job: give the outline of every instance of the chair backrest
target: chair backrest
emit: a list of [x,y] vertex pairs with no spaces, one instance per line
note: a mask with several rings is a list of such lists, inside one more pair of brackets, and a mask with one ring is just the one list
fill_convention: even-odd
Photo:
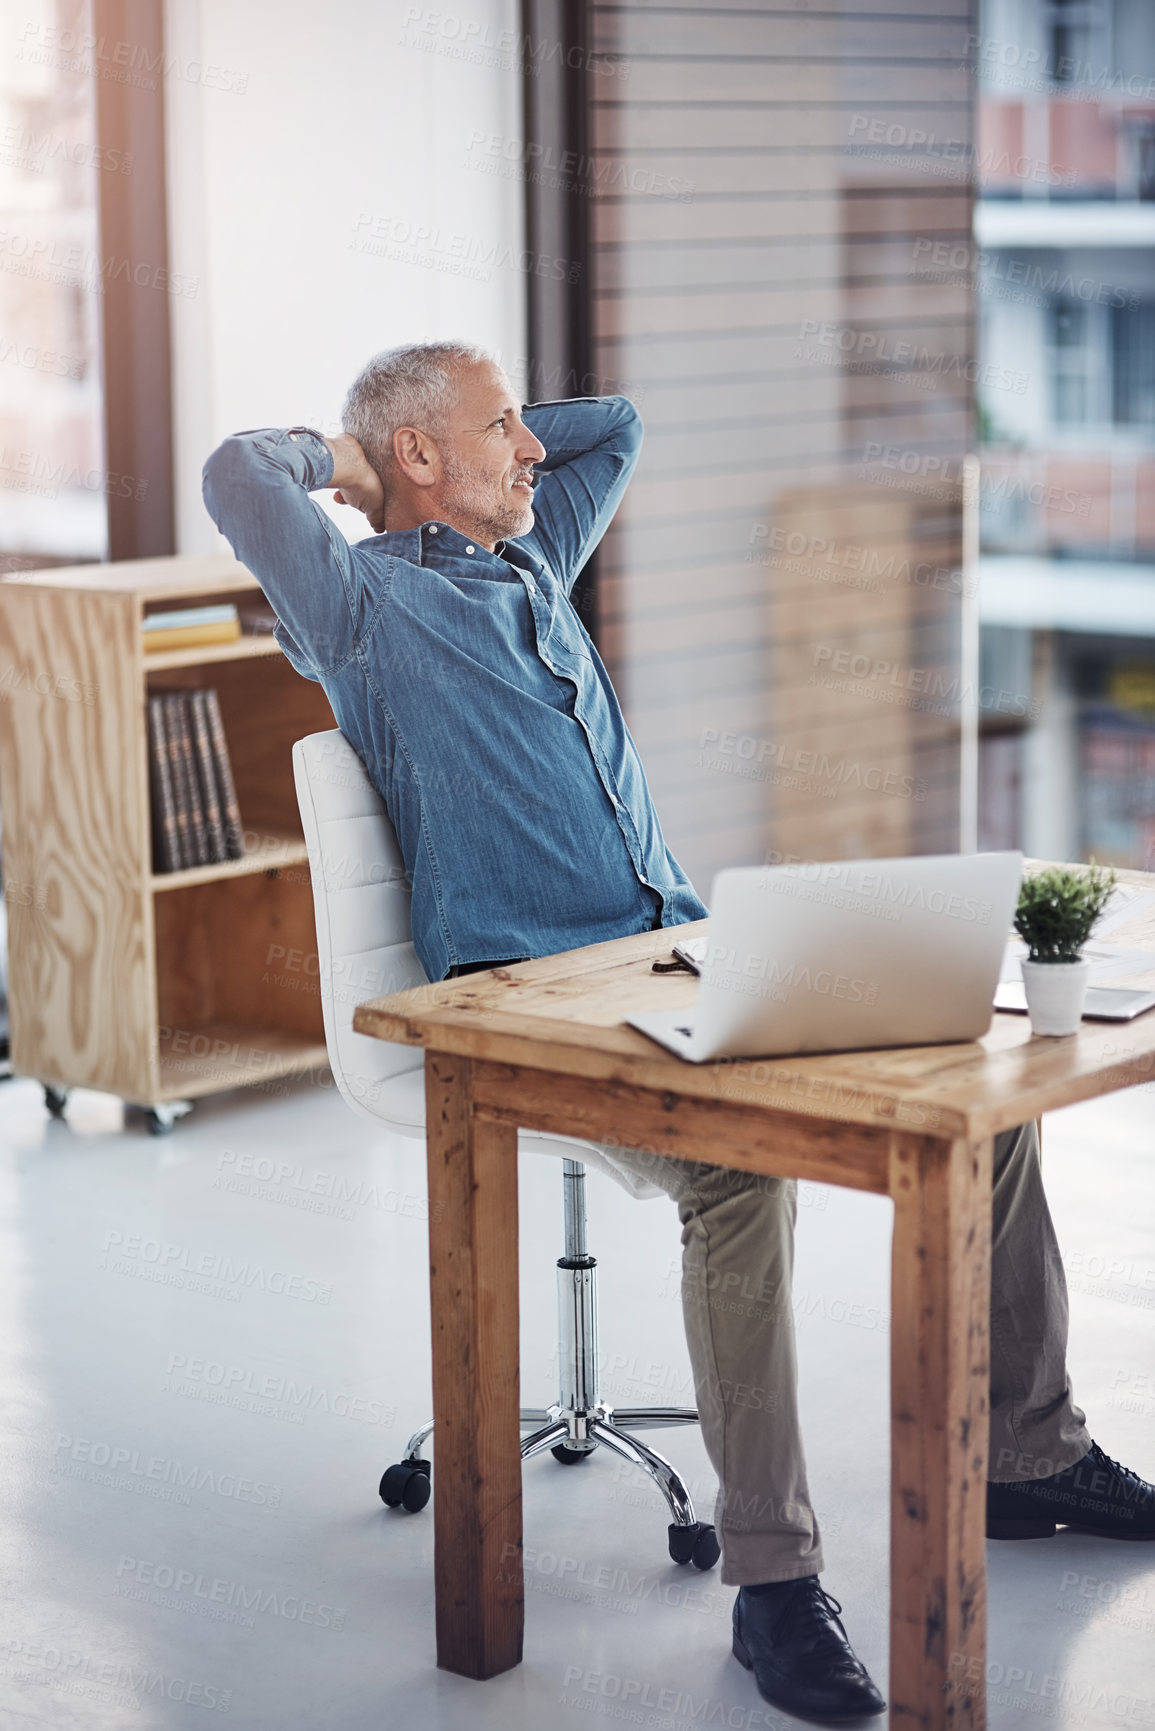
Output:
[[[357,753],[337,729],[300,739],[293,747],[294,775],[313,887],[322,1009],[330,1064],[340,1092],[353,1109],[410,1137],[424,1135],[423,1051],[356,1033],[351,1024],[358,1003],[428,982],[411,942],[411,893],[398,843],[384,806]],[[519,1135],[519,1148],[591,1164],[638,1198],[663,1193],[636,1171],[615,1163],[612,1149],[546,1133],[522,1130]]]
[[320,992],[330,1064],[342,1095],[353,1108],[378,1120],[383,1114],[374,1108],[385,1085],[401,1074],[422,1069],[423,1052],[356,1033],[351,1022],[357,1004],[427,982],[411,941],[410,889],[398,843],[383,803],[356,752],[338,729],[301,738],[293,747],[294,776],[312,878],[318,947]]

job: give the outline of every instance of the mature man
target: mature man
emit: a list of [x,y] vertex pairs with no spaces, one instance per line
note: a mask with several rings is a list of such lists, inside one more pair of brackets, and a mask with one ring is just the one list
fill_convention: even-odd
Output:
[[[568,598],[621,500],[641,446],[640,418],[623,397],[519,406],[504,373],[482,350],[446,342],[388,351],[369,362],[347,395],[343,434],[330,440],[305,427],[244,433],[224,441],[205,466],[208,509],[276,606],[280,644],[300,673],[323,684],[336,716],[386,803],[411,877],[414,943],[430,980],[703,917],[706,910],[665,844],[639,759],[605,668]],[[720,1482],[717,1515],[724,1582],[736,1585],[734,1651],[772,1704],[830,1721],[881,1711],[885,1703],[848,1644],[835,1601],[818,1584],[822,1561],[798,1426],[791,1289],[795,1184],[704,1165],[621,1153],[675,1198],[683,1227],[685,1322],[706,1446]],[[1155,1537],[1155,1489],[1101,1453],[1073,1402],[1065,1366],[1067,1307],[1062,1266],[1041,1183],[1033,1124],[997,1138],[993,1202],[990,1536],[1045,1537],[1060,1523],[1115,1537]],[[352,547],[308,495],[325,487],[365,513],[377,535]],[[737,1309],[716,1299],[734,1277],[761,1301]],[[767,1390],[760,1404],[728,1399],[726,1390]]]

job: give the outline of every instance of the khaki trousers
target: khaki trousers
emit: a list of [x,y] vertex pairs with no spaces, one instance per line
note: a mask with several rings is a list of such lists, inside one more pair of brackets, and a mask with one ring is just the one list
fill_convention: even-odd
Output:
[[[797,1411],[797,1369],[792,1291],[796,1182],[616,1149],[612,1157],[667,1190],[677,1205],[682,1226],[684,1319],[703,1437],[719,1483],[715,1523],[722,1546],[722,1581],[734,1585],[798,1578],[822,1570],[821,1538],[811,1503]],[[1068,1302],[1062,1261],[1043,1190],[1036,1125],[1032,1122],[996,1137],[994,1150],[991,1320],[990,1477],[1001,1482],[1047,1476],[1077,1462],[1091,1446],[1082,1413],[1073,1403],[1066,1368]]]

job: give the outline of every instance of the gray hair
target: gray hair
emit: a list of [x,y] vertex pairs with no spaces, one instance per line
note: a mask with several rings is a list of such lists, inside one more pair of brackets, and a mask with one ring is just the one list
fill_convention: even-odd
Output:
[[349,388],[342,410],[342,427],[358,441],[375,471],[384,478],[393,465],[392,437],[399,428],[412,425],[439,439],[457,398],[460,368],[495,360],[482,346],[456,341],[442,342],[402,346],[380,352],[371,358]]

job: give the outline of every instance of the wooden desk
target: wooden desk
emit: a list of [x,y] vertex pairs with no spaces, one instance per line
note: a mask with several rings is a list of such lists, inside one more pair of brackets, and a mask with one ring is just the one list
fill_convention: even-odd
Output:
[[[1032,1039],[1026,1018],[1000,1014],[981,1043],[690,1066],[621,1024],[627,1012],[692,1004],[698,983],[687,976],[653,974],[652,960],[670,955],[671,933],[659,931],[410,991],[359,1007],[354,1024],[363,1033],[427,1048],[426,1070],[435,1437],[434,1509],[438,1663],[467,1677],[487,1678],[521,1661],[524,1604],[520,1570],[508,1566],[522,1544],[518,1345],[517,1130],[528,1127],[748,1170],[872,1190],[893,1199],[890,1725],[925,1730],[985,1726],[985,1600],[985,1497],[988,1437],[988,1316],[992,1137],[1046,1111],[1155,1077],[1155,1012],[1128,1024],[1088,1023],[1071,1039]],[[1114,935],[1121,946],[1153,940],[1131,926]],[[1155,877],[1126,876],[1154,889]]]

